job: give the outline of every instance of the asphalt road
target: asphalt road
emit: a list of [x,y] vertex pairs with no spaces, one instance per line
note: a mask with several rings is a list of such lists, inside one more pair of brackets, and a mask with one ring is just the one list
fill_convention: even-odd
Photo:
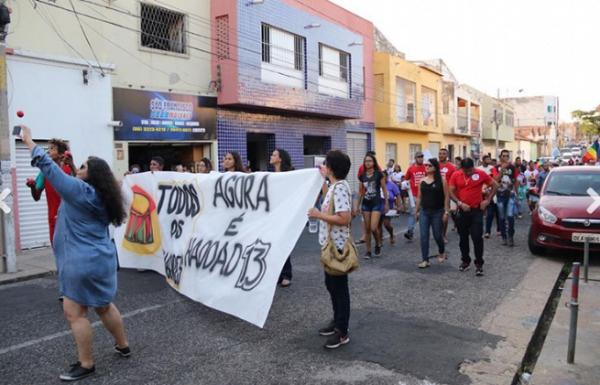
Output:
[[[485,243],[485,277],[475,277],[473,269],[463,273],[458,271],[459,255],[457,233],[449,232],[449,261],[424,270],[415,268],[420,258],[418,238],[410,244],[399,236],[395,247],[385,243],[383,257],[361,262],[361,268],[350,276],[351,302],[350,343],[335,351],[327,351],[322,346],[324,339],[316,331],[331,318],[331,308],[318,259],[319,251],[315,234],[304,233],[292,255],[294,278],[290,288],[277,290],[267,323],[263,329],[191,301],[175,292],[156,273],[122,270],[119,274],[119,292],[115,302],[123,314],[133,356],[127,359],[116,356],[112,350],[113,341],[101,325],[95,324],[94,350],[97,371],[95,375],[80,382],[84,384],[296,384],[469,384],[469,379],[457,370],[462,361],[485,359],[485,347],[494,347],[501,338],[477,330],[481,320],[496,307],[508,291],[519,283],[533,258],[527,250],[526,241],[528,219],[517,220],[516,247],[501,246],[499,238],[494,236]],[[58,302],[56,278],[50,277],[0,287],[0,384],[56,384],[60,373],[76,360],[74,343]],[[402,227],[405,217],[397,223]]]

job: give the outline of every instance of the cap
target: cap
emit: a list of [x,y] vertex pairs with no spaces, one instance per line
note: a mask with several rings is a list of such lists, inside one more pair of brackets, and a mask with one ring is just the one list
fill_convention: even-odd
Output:
[[424,155],[423,152],[419,151],[417,153],[416,151],[415,157],[420,157]]

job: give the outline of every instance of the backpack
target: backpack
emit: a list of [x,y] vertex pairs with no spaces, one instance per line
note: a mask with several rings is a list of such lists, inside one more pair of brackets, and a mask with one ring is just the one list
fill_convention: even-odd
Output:
[[9,10],[7,6],[1,3],[0,8],[0,26],[2,26],[3,27],[11,22],[10,14]]

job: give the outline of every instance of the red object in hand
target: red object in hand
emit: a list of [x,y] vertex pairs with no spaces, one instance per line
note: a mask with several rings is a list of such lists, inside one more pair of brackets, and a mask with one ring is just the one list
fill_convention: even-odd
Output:
[[24,117],[24,112],[20,110],[16,112],[17,116],[20,118]]
[[34,186],[35,184],[35,179],[31,178],[27,178],[26,183],[27,186],[30,187]]

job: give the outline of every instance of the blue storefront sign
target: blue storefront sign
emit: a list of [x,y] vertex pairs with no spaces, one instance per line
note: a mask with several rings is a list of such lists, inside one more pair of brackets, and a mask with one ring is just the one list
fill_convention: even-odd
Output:
[[142,141],[147,140],[155,141],[212,140],[216,139],[216,111],[217,99],[213,97],[198,96],[129,89],[113,88],[113,119],[122,123],[121,127],[114,127],[114,140]]

